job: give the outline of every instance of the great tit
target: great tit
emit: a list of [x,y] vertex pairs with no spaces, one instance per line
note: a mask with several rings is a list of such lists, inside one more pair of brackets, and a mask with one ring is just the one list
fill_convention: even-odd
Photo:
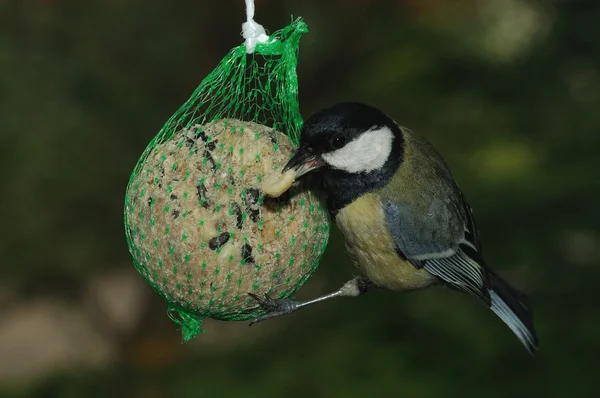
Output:
[[526,296],[489,268],[483,258],[482,247],[472,211],[443,158],[424,137],[398,124],[379,109],[364,104],[347,102],[336,104],[313,115],[302,125],[299,149],[281,171],[295,170],[296,179],[310,174],[309,186],[322,196],[332,217],[345,237],[347,251],[357,270],[357,277],[346,283],[336,292],[304,302],[287,299],[275,300],[268,297],[253,296],[266,311],[265,315],[254,320],[252,324],[280,315],[290,313],[302,307],[336,297],[362,295],[372,286],[397,291],[409,291],[442,284],[467,293],[481,300],[506,324],[532,354],[538,349],[538,341],[534,327],[531,307]]

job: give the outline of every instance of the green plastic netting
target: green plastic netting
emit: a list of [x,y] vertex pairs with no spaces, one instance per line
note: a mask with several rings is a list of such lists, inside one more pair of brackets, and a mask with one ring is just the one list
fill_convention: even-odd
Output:
[[265,175],[281,168],[292,155],[302,122],[298,104],[297,58],[300,38],[307,30],[305,23],[299,19],[272,35],[269,42],[257,45],[254,54],[247,55],[245,43],[232,49],[169,120],[143,152],[130,178],[125,197],[125,228],[128,245],[136,268],[155,291],[168,302],[168,315],[181,326],[184,342],[202,332],[201,323],[204,318],[227,320],[250,320],[265,313],[247,293],[268,294],[275,298],[287,298],[297,291],[308,279],[317,267],[329,237],[329,217],[317,198],[301,186],[295,186],[280,199],[265,198],[260,190],[260,182]]

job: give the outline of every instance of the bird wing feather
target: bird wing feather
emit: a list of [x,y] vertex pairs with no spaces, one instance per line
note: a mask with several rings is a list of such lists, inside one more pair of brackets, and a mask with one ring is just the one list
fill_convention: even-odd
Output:
[[[478,235],[471,217],[463,220],[448,214],[444,217],[434,217],[430,214],[424,217],[418,217],[408,208],[388,200],[383,203],[387,227],[393,238],[398,254],[407,260],[417,268],[424,268],[429,272],[453,287],[479,297],[489,303],[490,299],[487,278],[480,250],[481,246],[477,237]],[[462,233],[451,233],[457,229],[452,229],[445,225],[437,225],[440,219],[463,224]]]
[[384,211],[387,227],[393,238],[397,254],[418,268],[424,268],[451,286],[482,298],[488,303],[490,302],[488,277],[483,258],[481,244],[471,208],[466,201],[462,192],[454,181],[449,169],[442,158],[432,146],[422,137],[405,128],[401,128],[407,143],[405,160],[387,186],[379,191]]

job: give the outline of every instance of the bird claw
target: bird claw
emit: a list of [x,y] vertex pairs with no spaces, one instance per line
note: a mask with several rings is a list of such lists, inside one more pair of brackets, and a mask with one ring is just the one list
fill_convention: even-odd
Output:
[[257,295],[252,293],[247,293],[267,312],[266,314],[256,318],[250,322],[249,327],[257,323],[279,316],[288,314],[296,311],[299,307],[297,301],[286,299],[272,299],[266,292],[263,299]]

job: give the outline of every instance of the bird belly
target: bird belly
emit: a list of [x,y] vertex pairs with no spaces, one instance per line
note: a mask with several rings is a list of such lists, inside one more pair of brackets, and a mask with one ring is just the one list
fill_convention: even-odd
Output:
[[361,276],[365,277],[377,286],[396,291],[419,289],[435,283],[436,278],[424,269],[418,269],[408,262],[404,260],[397,254],[391,234],[387,229],[385,217],[381,202],[377,196],[369,193],[359,198],[338,212],[336,219],[337,226],[345,236],[347,250]]

